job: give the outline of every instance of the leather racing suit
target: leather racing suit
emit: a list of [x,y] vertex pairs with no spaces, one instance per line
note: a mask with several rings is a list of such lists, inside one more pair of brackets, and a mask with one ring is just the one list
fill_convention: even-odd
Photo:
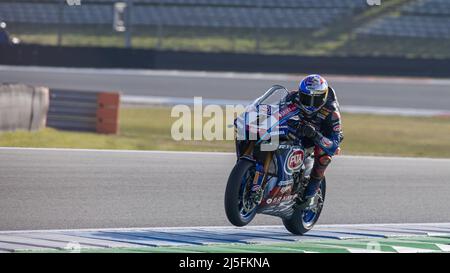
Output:
[[[324,105],[318,110],[312,113],[307,113],[299,106],[301,110],[297,121],[299,129],[297,134],[300,138],[305,149],[306,155],[311,154],[314,150],[314,162],[310,177],[309,183],[304,195],[303,199],[311,198],[317,191],[324,176],[325,171],[335,154],[339,153],[340,149],[339,147],[343,139],[343,133],[341,123],[340,107],[334,90],[329,86],[327,99]],[[301,128],[306,125],[311,125],[314,129],[314,137],[310,138],[301,133]],[[299,96],[297,91],[288,94],[287,100],[299,105]]]

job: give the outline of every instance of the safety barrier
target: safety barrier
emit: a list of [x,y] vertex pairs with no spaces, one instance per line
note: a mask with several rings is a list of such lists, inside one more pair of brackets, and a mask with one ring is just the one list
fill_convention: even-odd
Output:
[[89,92],[51,89],[50,92],[50,104],[46,126],[64,130],[87,131],[108,134],[114,134],[118,133],[119,127],[119,116],[120,94],[109,92]]
[[18,129],[27,130],[38,130],[46,126],[47,111],[49,106],[49,92],[48,88],[42,87],[37,87],[21,84],[0,84],[0,131],[13,131]]
[[112,48],[98,47],[64,47],[25,45],[14,46],[0,46],[0,64],[67,67],[126,68],[135,68],[173,70],[228,71],[243,72],[274,73],[293,73],[304,74],[313,71],[320,74],[375,75],[427,77],[450,77],[450,59],[410,59],[398,57],[384,57],[316,56],[261,55],[257,54],[189,52],[177,51],[159,51],[143,49]]

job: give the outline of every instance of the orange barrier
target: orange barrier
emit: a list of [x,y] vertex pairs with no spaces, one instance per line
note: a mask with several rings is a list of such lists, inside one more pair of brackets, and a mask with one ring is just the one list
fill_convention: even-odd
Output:
[[120,97],[119,93],[102,92],[97,94],[97,100],[96,123],[96,129],[97,133],[108,134],[117,134],[119,130],[119,115]]
[[119,130],[119,118],[120,96],[119,92],[92,92],[72,90],[66,90],[50,89],[50,103],[47,118],[47,126],[62,130],[94,132],[105,134],[117,134]]

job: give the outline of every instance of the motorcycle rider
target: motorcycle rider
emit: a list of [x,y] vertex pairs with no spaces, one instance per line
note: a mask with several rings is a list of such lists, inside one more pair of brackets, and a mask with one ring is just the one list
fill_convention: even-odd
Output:
[[300,82],[298,90],[290,94],[287,99],[292,101],[297,104],[300,110],[297,122],[298,123],[296,135],[302,139],[302,143],[306,150],[306,154],[311,154],[314,150],[314,162],[310,177],[310,180],[303,196],[298,196],[296,200],[298,206],[302,207],[306,207],[314,203],[314,198],[324,177],[324,173],[327,167],[330,163],[333,155],[339,153],[339,146],[343,139],[343,132],[341,126],[341,118],[339,104],[334,89],[330,87],[325,79],[319,75],[314,74],[306,77]]

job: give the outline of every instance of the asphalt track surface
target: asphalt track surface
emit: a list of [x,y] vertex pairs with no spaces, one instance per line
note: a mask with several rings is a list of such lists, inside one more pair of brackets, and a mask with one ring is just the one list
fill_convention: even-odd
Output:
[[[164,71],[138,70],[88,69],[46,68],[30,67],[0,66],[0,82],[22,83],[47,86],[51,88],[92,91],[119,91],[127,95],[175,97],[183,97],[187,98],[197,96],[210,99],[251,100],[259,96],[273,84],[280,84],[291,90],[296,88],[299,80],[304,75],[273,75],[226,73],[215,73]],[[337,91],[341,105],[407,108],[450,110],[450,80],[386,78],[360,77],[343,77],[331,76],[329,79],[330,83]]]
[[[8,230],[139,227],[220,226],[229,225],[224,212],[223,199],[226,180],[235,160],[233,153],[193,153],[130,151],[105,151],[85,150],[0,148],[0,230]],[[426,159],[338,156],[327,172],[328,185],[326,204],[320,220],[320,224],[399,223],[447,222],[450,218],[450,159]],[[272,216],[257,215],[252,225],[281,224],[281,220]]]

